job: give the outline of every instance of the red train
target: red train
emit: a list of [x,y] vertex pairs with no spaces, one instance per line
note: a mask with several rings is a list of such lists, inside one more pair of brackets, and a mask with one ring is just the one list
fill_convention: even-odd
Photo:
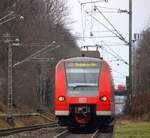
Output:
[[71,127],[90,126],[97,127],[101,127],[110,123],[111,123],[114,117],[114,113],[113,92],[113,86],[110,66],[103,60],[98,58],[84,57],[74,57],[76,58],[71,58],[64,60],[59,61],[59,62],[56,67],[55,78],[55,114],[60,124],[63,125]]

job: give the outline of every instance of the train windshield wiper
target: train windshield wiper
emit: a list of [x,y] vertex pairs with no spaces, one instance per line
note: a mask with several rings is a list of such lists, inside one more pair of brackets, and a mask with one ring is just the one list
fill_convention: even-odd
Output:
[[75,89],[79,87],[96,87],[98,85],[96,84],[91,84],[88,83],[84,84],[75,84],[70,86],[74,88],[72,89]]

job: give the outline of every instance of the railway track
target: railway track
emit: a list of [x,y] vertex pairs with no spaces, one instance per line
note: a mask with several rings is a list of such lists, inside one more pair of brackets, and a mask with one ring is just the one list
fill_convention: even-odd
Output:
[[0,137],[3,136],[5,136],[15,134],[21,132],[27,131],[31,131],[43,128],[53,127],[58,126],[58,123],[57,122],[53,122],[51,123],[47,123],[43,124],[35,125],[24,127],[13,128],[5,129],[0,130]]
[[54,136],[53,138],[113,138],[113,133],[105,133],[101,132],[99,129],[97,130],[91,134],[86,134],[88,133],[83,134],[82,132],[82,134],[76,133],[72,133],[67,130],[65,130]]

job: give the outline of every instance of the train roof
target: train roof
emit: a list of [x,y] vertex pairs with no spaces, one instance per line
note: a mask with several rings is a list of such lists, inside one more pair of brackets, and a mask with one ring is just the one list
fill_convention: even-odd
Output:
[[82,62],[83,60],[83,62],[87,61],[94,62],[98,62],[102,61],[102,60],[98,58],[86,57],[76,57],[72,58],[66,59],[63,61],[68,62]]
[[72,51],[74,52],[70,53],[70,55],[65,58],[69,58],[78,57],[84,57],[82,56],[87,57],[100,58],[100,54],[99,51]]

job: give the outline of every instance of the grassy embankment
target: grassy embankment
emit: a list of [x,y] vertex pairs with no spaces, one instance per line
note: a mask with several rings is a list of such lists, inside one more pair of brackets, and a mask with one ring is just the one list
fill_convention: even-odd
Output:
[[115,138],[150,138],[150,121],[148,122],[139,121],[123,120],[119,120],[116,125],[115,132]]
[[[5,128],[20,127],[32,125],[46,123],[50,122],[49,121],[45,119],[38,116],[33,117],[29,117],[23,118],[24,117],[18,118],[14,118],[13,122],[9,123],[7,122],[6,117],[1,117],[1,115],[7,113],[7,105],[4,105],[1,101],[2,101],[0,96],[0,129],[0,130]],[[20,104],[19,107],[13,109],[13,113],[16,114],[22,114],[20,115],[30,113],[35,113],[35,110],[25,105]],[[51,117],[49,113],[49,111],[48,111],[44,113],[46,114],[45,115],[50,117],[51,119]]]

